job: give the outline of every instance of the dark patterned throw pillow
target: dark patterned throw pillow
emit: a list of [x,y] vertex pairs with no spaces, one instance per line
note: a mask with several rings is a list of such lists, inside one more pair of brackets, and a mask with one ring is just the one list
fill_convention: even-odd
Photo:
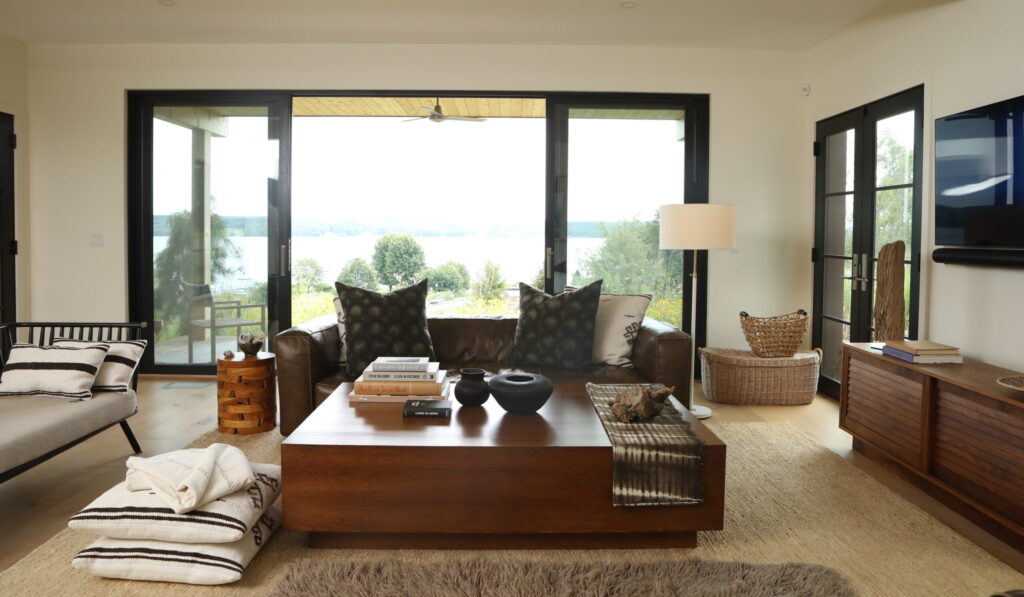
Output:
[[426,356],[433,359],[434,355],[426,320],[426,297],[429,282],[425,279],[419,283],[384,294],[336,282],[336,288],[346,317],[347,373],[352,376],[358,376],[378,356]]
[[597,311],[601,294],[602,279],[582,288],[554,296],[549,295],[526,284],[520,283],[520,312],[515,335],[513,361],[518,364],[573,369],[580,369],[591,365]]

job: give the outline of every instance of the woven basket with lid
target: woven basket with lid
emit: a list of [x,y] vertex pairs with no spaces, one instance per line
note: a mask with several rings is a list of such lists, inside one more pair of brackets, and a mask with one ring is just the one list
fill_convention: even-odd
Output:
[[715,348],[701,348],[700,352],[703,389],[709,401],[726,404],[797,405],[810,403],[814,398],[817,388],[821,353],[820,349],[798,352],[790,357],[764,358],[758,357],[751,351]]

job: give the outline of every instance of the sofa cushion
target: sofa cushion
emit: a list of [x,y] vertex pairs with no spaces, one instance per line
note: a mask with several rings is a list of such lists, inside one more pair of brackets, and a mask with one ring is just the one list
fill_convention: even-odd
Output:
[[80,438],[100,428],[124,419],[136,411],[136,396],[133,390],[124,393],[112,392],[96,392],[91,400],[83,401],[56,400],[34,396],[16,396],[0,398],[0,471],[7,471]]
[[382,356],[425,356],[433,359],[434,354],[426,320],[426,296],[429,282],[425,279],[419,283],[384,294],[336,282],[336,286],[345,314],[346,371],[351,375],[358,375],[376,358]]
[[553,296],[520,282],[520,313],[516,331],[512,362],[518,365],[539,366],[567,369],[580,369],[591,365],[597,312],[600,298],[602,281],[597,281],[579,289]]

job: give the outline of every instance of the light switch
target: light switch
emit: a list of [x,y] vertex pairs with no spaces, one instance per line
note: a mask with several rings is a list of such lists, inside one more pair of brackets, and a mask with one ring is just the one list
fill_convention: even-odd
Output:
[[98,233],[91,233],[89,240],[89,247],[104,247],[104,238],[102,234]]

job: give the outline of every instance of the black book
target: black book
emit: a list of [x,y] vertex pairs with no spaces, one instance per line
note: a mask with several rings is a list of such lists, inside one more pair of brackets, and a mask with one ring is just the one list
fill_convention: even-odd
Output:
[[403,410],[403,417],[443,418],[450,418],[452,410],[452,402],[449,400],[409,400],[405,402]]

